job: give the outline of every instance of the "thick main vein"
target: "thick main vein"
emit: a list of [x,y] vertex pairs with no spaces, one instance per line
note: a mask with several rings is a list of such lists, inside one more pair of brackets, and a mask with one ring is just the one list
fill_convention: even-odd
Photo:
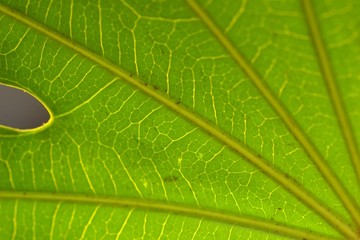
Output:
[[324,178],[333,189],[348,211],[357,224],[359,220],[358,211],[355,203],[346,190],[324,160],[321,154],[308,137],[303,131],[299,125],[285,107],[274,94],[265,82],[241,53],[236,48],[229,39],[213,21],[200,5],[194,0],[187,0],[188,4],[203,22],[216,37],[223,46],[226,49],[236,62],[244,71],[253,83],[272,107],[293,135],[302,146],[319,170]]
[[335,215],[331,210],[324,206],[325,204],[316,199],[307,191],[295,181],[282,172],[266,163],[261,157],[256,154],[249,148],[240,143],[235,139],[227,135],[221,130],[182,106],[171,100],[165,95],[137,79],[127,72],[102,57],[79,45],[66,37],[47,28],[43,25],[5,6],[0,5],[0,11],[9,16],[26,25],[82,55],[132,85],[141,90],[186,119],[201,128],[209,134],[217,139],[245,158],[250,162],[276,181],[299,199],[312,208],[326,220],[342,233],[350,238],[356,238],[355,234],[349,226],[342,221],[340,216]]
[[169,213],[191,216],[202,219],[204,218],[242,226],[252,227],[268,231],[276,232],[291,237],[302,239],[327,240],[335,239],[332,237],[306,231],[294,227],[286,226],[274,222],[269,222],[265,220],[251,218],[244,216],[235,215],[212,210],[211,211],[203,209],[157,201],[152,201],[140,199],[136,199],[117,197],[101,197],[93,195],[77,194],[43,193],[45,192],[28,192],[6,191],[0,191],[0,199],[9,199],[56,202],[67,202],[83,204],[93,204],[99,206],[106,205],[125,208],[150,210]]
[[[360,185],[360,159],[359,152],[354,134],[350,123],[346,113],[345,108],[340,95],[335,79],[330,60],[325,47],[314,12],[313,8],[309,0],[302,0],[303,7],[307,23],[311,33],[311,38],[315,49],[317,54],[318,60],[320,66],[324,77],[324,81],[327,87],[328,93],[332,102],[333,107],[335,111],[342,134],[344,139],[350,156],[352,161],[359,185]],[[359,210],[353,209],[354,217],[359,227],[360,225],[360,217]]]

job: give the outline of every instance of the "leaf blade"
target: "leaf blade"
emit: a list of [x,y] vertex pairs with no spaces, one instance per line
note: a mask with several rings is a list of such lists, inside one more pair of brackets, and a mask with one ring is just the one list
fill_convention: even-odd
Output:
[[[127,101],[127,103],[129,102],[127,98],[121,98],[121,94],[116,90],[113,88],[120,89],[122,91],[126,89],[130,89],[132,88],[124,87],[122,85],[116,82],[116,84],[114,81],[114,86],[113,86],[108,89],[104,89],[104,92],[103,92],[90,100],[89,104],[84,104],[82,108],[77,109],[75,113],[74,111],[74,114],[67,115],[62,118],[57,120],[55,125],[52,126],[51,130],[47,132],[51,132],[51,139],[56,143],[62,143],[59,145],[54,147],[52,151],[51,149],[51,153],[54,153],[59,151],[59,147],[57,146],[66,146],[66,141],[60,140],[55,140],[55,138],[53,138],[57,135],[62,137],[60,138],[64,138],[66,139],[66,137],[64,137],[64,134],[61,134],[61,132],[65,132],[65,136],[66,134],[68,136],[67,139],[69,139],[73,144],[72,149],[73,147],[76,151],[76,146],[79,146],[85,143],[87,143],[79,148],[82,156],[85,157],[86,161],[84,166],[88,168],[89,168],[90,171],[93,177],[98,176],[91,168],[94,161],[92,161],[90,162],[86,157],[86,156],[90,156],[94,154],[95,158],[97,159],[97,155],[96,150],[92,152],[85,149],[85,145],[89,146],[89,143],[99,141],[99,143],[104,144],[104,148],[98,148],[103,150],[107,154],[103,155],[105,160],[107,158],[110,156],[112,157],[109,159],[116,159],[116,155],[120,155],[124,154],[124,158],[122,159],[125,159],[124,163],[125,163],[127,168],[130,169],[131,169],[131,174],[133,174],[135,173],[135,176],[139,176],[136,173],[139,170],[135,170],[127,161],[131,159],[134,159],[134,156],[139,156],[141,160],[145,155],[148,159],[149,158],[153,159],[151,156],[151,152],[149,149],[145,151],[144,148],[143,150],[139,150],[139,153],[136,155],[136,154],[133,156],[129,155],[129,153],[135,153],[135,150],[131,149],[129,152],[129,150],[124,153],[121,149],[123,147],[128,148],[128,145],[121,143],[121,141],[114,141],[114,137],[113,137],[116,132],[115,133],[107,130],[109,130],[109,128],[105,126],[108,125],[104,123],[111,123],[112,120],[113,122],[116,115],[118,118],[119,119],[123,119],[127,123],[126,116],[131,116],[130,119],[132,121],[136,123],[143,118],[138,116],[142,116],[146,117],[148,115],[146,114],[151,114],[152,111],[148,112],[144,115],[140,114],[138,114],[145,110],[142,107],[140,111],[141,112],[137,111],[138,107],[140,106],[144,106],[140,102],[135,112],[129,111],[124,112],[121,114],[122,113],[117,113],[117,110],[119,110],[123,111],[123,108],[116,109],[115,105],[112,105],[116,103],[117,105],[119,102],[120,101],[115,101],[114,97],[110,98],[110,100],[106,101],[106,99],[104,99],[105,95],[111,92],[111,93],[115,93],[116,98],[123,99]],[[228,187],[229,189],[233,189],[237,186],[235,185],[226,183],[223,187],[220,187],[220,184],[217,184],[216,181],[214,183],[213,180],[218,178],[215,174],[211,174],[211,170],[209,173],[208,171],[208,175],[202,175],[206,178],[212,179],[212,181],[210,181],[211,187],[208,189],[212,188],[212,186],[217,186],[212,193],[209,190],[210,195],[210,199],[214,199],[215,200],[211,200],[217,205],[214,206],[221,206],[227,208],[221,201],[217,200],[217,198],[222,199],[223,199],[221,192],[224,190],[220,190]],[[213,105],[214,108],[213,108],[212,112],[209,112],[209,114],[205,113],[206,118],[209,118],[211,122],[214,119],[215,123],[216,121],[216,117],[218,117],[219,120],[219,125],[224,124],[220,121],[224,121],[222,117],[219,118],[220,115],[221,117],[221,111],[219,111],[219,106],[220,105],[216,104],[220,102],[216,101],[209,101],[210,104]],[[90,120],[88,124],[84,124],[84,126],[83,127],[89,130],[93,130],[92,132],[99,134],[101,134],[97,136],[109,136],[109,139],[101,138],[96,137],[96,134],[95,135],[91,133],[81,133],[85,136],[83,137],[77,134],[79,134],[79,129],[81,129],[82,128],[80,124],[77,124],[73,126],[70,123],[71,119],[72,120],[79,123],[80,122],[84,119],[85,119],[87,118],[89,120]],[[199,191],[199,186],[203,188],[208,185],[201,183],[200,185],[196,183],[194,180],[194,179],[189,178],[191,175],[189,173],[182,171],[179,172],[183,174],[183,175],[182,179],[187,181],[187,186],[191,188],[192,189],[198,189]],[[167,176],[166,176],[165,168],[159,167],[159,165],[155,162],[153,162],[153,166],[151,171],[153,171],[154,175],[150,175],[149,173],[149,176],[157,176],[157,178],[161,179],[166,179]],[[230,191],[229,191],[230,197],[232,193],[235,200],[236,199],[234,202],[239,205],[233,205],[230,207],[238,206],[239,210],[240,208],[244,208],[244,206],[246,206],[246,200],[244,201],[243,197],[240,195],[238,190],[234,190],[234,192]],[[101,181],[103,181],[109,184],[110,185],[106,185],[109,186],[108,191],[110,190],[111,182],[110,176],[106,177],[106,175],[104,171],[104,175],[99,178],[100,182],[96,183],[96,191],[99,193],[105,193],[105,191],[103,192],[99,186],[101,186]],[[168,132],[168,127],[170,122],[170,127],[176,118],[170,120],[164,125],[163,127],[161,123],[160,125],[158,121],[155,121],[158,123],[154,125],[157,127],[154,129],[158,128],[159,133],[162,133],[160,135],[164,133]],[[248,132],[246,133],[251,133],[251,128],[248,127],[255,121],[256,123],[256,118],[250,118],[253,116],[248,112],[243,116],[247,116],[247,123],[245,122],[244,124],[245,128],[248,128]],[[170,194],[171,192],[170,188],[166,184],[162,187],[161,186],[158,193],[161,197],[163,193],[165,198],[167,198],[166,196],[172,196],[172,197],[174,196]],[[159,143],[165,144],[164,146],[167,146],[166,141],[169,141],[164,138],[160,137],[158,139],[152,139],[156,144],[152,146],[154,146],[154,150],[155,152],[159,150],[159,146],[163,146]],[[146,133],[150,131],[144,130],[146,131],[142,132],[144,128],[142,127],[140,128],[139,126],[139,130],[138,135],[133,136],[135,141],[137,138],[139,143],[142,144],[143,141],[146,140],[143,135],[143,133]],[[201,103],[201,97],[201,93],[200,95],[197,93],[202,91],[200,87],[199,89],[199,83],[202,81],[194,81],[195,86],[196,84],[196,96],[199,96],[200,96],[200,98],[195,99],[198,101],[192,103],[194,107],[195,106],[198,106],[199,103]],[[54,167],[52,171],[57,171],[58,173],[54,175],[58,178],[55,180],[60,179],[61,173],[56,167],[56,166],[61,167],[62,165],[55,162],[54,163]],[[104,162],[103,168],[101,167],[98,169],[105,169],[105,171],[107,166],[109,169],[113,169],[110,166],[115,162],[112,160],[110,161]],[[266,201],[261,200],[261,204],[256,203],[256,201],[256,199],[252,199],[255,200],[251,203],[255,205],[254,206],[250,206],[251,209],[256,209],[257,207],[262,208],[260,207],[264,202],[264,205]],[[135,66],[139,65],[138,71],[140,71],[140,73],[145,74],[141,71],[143,71],[144,67],[140,62],[142,61],[141,57],[137,57],[138,61],[138,64]],[[264,218],[270,218],[269,213],[270,212],[271,213],[270,209],[268,208],[264,208],[263,210],[264,214],[259,214],[264,216]],[[254,193],[256,193],[256,196],[260,196],[261,199],[261,191],[261,185],[259,190],[259,187],[251,188]],[[115,143],[117,144],[121,144],[120,147],[116,147],[116,152],[115,150],[112,154],[110,150],[108,151],[106,150],[106,146],[110,146],[110,148],[114,148],[115,149],[114,145]],[[250,144],[254,144],[254,142],[249,135],[245,134],[244,135],[244,139]],[[37,156],[37,158],[41,159],[41,162],[46,163],[45,154],[41,155],[36,154],[33,156]],[[110,111],[105,113],[102,109],[101,112],[99,106],[100,102],[99,99],[102,99],[101,102],[103,106],[106,106],[106,111]],[[219,176],[222,176],[222,179],[226,179],[229,180],[232,178],[228,178],[231,176],[226,176],[226,174],[221,175],[222,172],[220,168],[219,171]],[[169,113],[160,109],[155,112],[155,114],[157,117],[160,112],[164,114],[169,114]],[[9,159],[10,156],[16,157],[15,156],[15,154],[12,155],[8,155],[8,153],[5,149],[4,154],[5,159]],[[97,49],[96,47],[94,48],[91,47],[90,49],[95,52],[101,53],[101,48]],[[145,20],[143,21],[137,20],[135,21],[139,24],[137,26],[141,23],[147,23],[149,19],[149,17],[147,17],[146,22]],[[134,39],[136,37],[134,36],[140,36],[139,33],[137,33],[135,32],[135,27],[130,30],[134,31],[133,34]],[[184,101],[184,105],[189,107],[190,108],[186,98],[181,98],[182,101]],[[76,163],[77,161],[75,155],[74,158],[68,165],[71,166],[71,165]],[[101,88],[101,84],[106,84],[105,85],[109,82],[104,81],[100,84],[98,85],[93,89],[98,89],[99,87]],[[212,92],[212,90],[209,90],[214,94],[213,98],[214,100],[214,98],[218,100],[220,95],[216,95],[216,92]],[[196,192],[198,191],[194,191],[195,195],[193,196],[197,196],[198,199],[202,199],[202,198],[199,193]],[[229,173],[234,175],[235,176],[239,177],[240,180],[242,175],[243,174],[235,173]],[[15,186],[19,187],[22,186],[21,182],[17,180],[16,181]],[[181,163],[185,163],[188,164],[191,158],[187,157],[185,162],[184,160],[182,160],[183,162]],[[188,135],[191,136],[193,136],[194,139],[202,139],[196,135],[192,134]],[[290,216],[291,214],[288,208],[286,208],[285,207],[287,216]],[[194,160],[196,158],[201,159],[201,155],[196,155],[193,155]],[[240,163],[237,162],[240,159],[236,158],[233,158],[236,159],[236,165],[235,163],[234,166],[239,166]],[[219,62],[221,62],[220,60],[225,59],[226,60],[226,56],[220,56],[219,59]],[[221,164],[228,164],[228,161],[226,161],[223,159],[222,161],[218,160],[215,161],[217,161],[224,162]],[[151,85],[153,85],[157,86],[157,83],[155,82],[151,82],[153,80],[148,80],[150,81]],[[141,98],[145,100],[146,104],[147,104],[151,101],[147,99],[149,98]],[[122,130],[118,128],[113,128],[117,131],[123,133],[123,130]],[[175,158],[174,161],[169,159],[168,161],[172,163],[176,163],[177,160]],[[46,138],[46,132],[44,132],[43,135],[42,139],[45,140]],[[48,13],[47,15],[49,20],[52,17],[52,16],[53,15]],[[39,184],[38,182],[38,186],[41,188],[42,188],[46,185],[42,184]],[[171,88],[174,89],[175,89],[175,91],[170,89],[172,94],[176,93],[176,88]],[[78,183],[76,187],[75,185],[76,190],[79,190],[78,186],[79,187],[80,186],[79,182],[76,183]],[[116,185],[114,186],[119,186],[120,182],[119,181],[115,181]],[[259,152],[260,154],[262,150],[262,147],[260,148],[256,148]],[[221,147],[220,146],[219,154],[223,154],[224,151],[221,151]],[[126,138],[131,139],[130,135],[124,135]],[[142,54],[140,49],[139,48],[137,54],[141,54],[139,56]],[[79,188],[83,190],[80,191],[89,191],[85,188]],[[141,46],[138,44],[141,44],[141,41],[137,41],[137,46]],[[203,162],[203,160],[199,161],[197,161],[197,165],[199,165],[199,163]],[[64,73],[68,73],[69,72],[66,68],[64,71]],[[209,69],[206,68],[205,71],[206,72],[210,70],[211,73],[211,68]],[[89,117],[89,116],[93,116],[94,118],[92,121]],[[144,126],[142,122],[137,123],[142,126]],[[39,139],[40,135],[39,135],[34,138],[35,139]],[[144,12],[140,14],[137,17],[144,15]],[[153,110],[157,109],[159,107],[155,107],[155,105],[152,106],[154,106]],[[186,167],[187,171],[191,171],[191,168],[187,168]],[[276,202],[273,197],[272,199],[272,203]],[[80,172],[76,171],[73,173],[81,174]],[[134,96],[138,96],[138,94],[136,91],[135,95],[131,95]],[[59,30],[61,28],[57,29],[56,26],[56,21],[55,24],[55,29]],[[72,150],[67,152],[68,154],[73,152]],[[25,159],[25,155],[21,157],[21,159]],[[87,47],[86,40],[84,45],[83,43],[83,45]],[[56,105],[55,104],[51,106],[55,108],[56,108]],[[150,118],[148,117],[147,119],[155,119],[150,116]],[[70,178],[74,178],[77,179],[76,175]],[[214,117],[212,119],[211,117],[211,113],[212,113]],[[132,98],[131,97],[131,101],[133,101],[136,99]],[[209,160],[214,158],[210,158],[206,157],[206,159],[208,159]],[[297,210],[293,212],[295,212],[299,213],[300,211]],[[112,77],[110,77],[109,81],[112,81],[110,80],[114,78]],[[161,84],[160,83],[160,87],[163,89],[164,89]],[[192,149],[190,152],[194,151],[197,152],[199,152]],[[250,174],[250,176],[256,176],[254,174]],[[200,224],[199,227],[200,229],[203,224]],[[44,15],[39,14],[40,18]],[[232,126],[238,126],[236,123]],[[20,147],[16,147],[16,149],[21,149]],[[54,158],[55,161],[59,159],[58,158]],[[151,185],[151,183],[147,183],[150,187]],[[85,79],[88,81],[84,81],[84,82],[88,82],[89,79]],[[145,195],[148,196],[156,196],[154,195]],[[205,115],[200,114],[203,118],[204,116]],[[206,151],[202,153],[206,155]],[[201,175],[201,171],[197,173]],[[64,189],[63,185],[60,189]],[[244,209],[240,210],[244,213]],[[106,17],[106,14],[104,14],[103,17]],[[177,59],[174,56],[173,60]],[[226,62],[228,65],[229,61],[226,61]],[[214,85],[215,90],[216,89],[216,85]],[[126,110],[127,107],[128,106],[124,106]],[[106,119],[106,114],[108,114],[108,116]],[[196,132],[193,133],[199,133],[195,130],[194,131]],[[141,146],[143,147],[143,145],[137,145],[137,146]],[[214,161],[210,161],[210,163],[213,163]],[[245,176],[248,174],[244,172]],[[190,20],[192,21],[193,24],[194,22],[194,20]],[[170,96],[173,98],[175,95]],[[143,189],[144,193],[145,192],[147,191]],[[209,206],[214,203],[208,203],[210,204]],[[152,75],[151,74],[151,78],[148,79],[152,79]],[[107,121],[103,123],[104,120],[106,120]],[[132,146],[136,146],[134,143]],[[172,155],[170,156],[175,156],[176,158],[176,155]],[[173,168],[173,170],[169,169],[172,171],[175,171]],[[299,182],[303,183],[305,182],[301,181]],[[99,9],[95,8],[96,11]],[[137,11],[139,10],[141,8],[138,8]],[[177,30],[180,28],[176,27]],[[122,55],[124,52],[125,51],[122,51]],[[177,100],[174,99],[175,103]],[[169,138],[172,139],[177,139],[175,138]],[[118,176],[117,174],[113,176]],[[207,53],[205,52],[200,52],[203,53]],[[151,146],[151,140],[149,143],[150,143]],[[205,147],[205,141],[203,144],[204,144]],[[54,156],[57,156],[55,153]],[[162,159],[165,159],[163,156]],[[155,158],[154,158],[155,161],[157,159]],[[292,219],[291,222],[294,222]],[[169,60],[167,59],[165,58],[165,60]],[[166,65],[165,63],[165,67],[167,67]],[[88,99],[90,98],[86,98],[84,99]],[[122,106],[121,104],[118,106]],[[85,115],[85,117],[83,116],[81,115]],[[146,121],[144,122],[148,122],[150,121]],[[177,137],[181,137],[181,135]],[[10,147],[10,143],[8,143],[9,145]],[[37,144],[33,144],[34,146]],[[265,147],[267,146],[265,143]],[[184,149],[182,148],[180,147],[180,149]],[[214,153],[215,155],[213,156],[216,156],[216,154]],[[215,158],[213,159],[217,159],[219,158]],[[273,189],[269,191],[273,191]],[[135,195],[137,194],[133,193],[131,194],[135,194]],[[303,214],[304,216],[307,214]],[[242,83],[241,86],[243,87]],[[82,102],[82,99],[81,101],[78,102]],[[57,115],[59,112],[58,110]],[[61,160],[59,163],[62,162]],[[257,212],[261,212],[261,209],[260,211]],[[50,10],[49,10],[50,12],[52,11]],[[51,22],[50,26],[52,24]],[[172,25],[170,24],[169,24],[170,26]],[[136,41],[135,40],[135,39],[132,40]],[[104,44],[106,44],[105,41]],[[86,62],[86,60],[83,61]],[[206,80],[206,78],[203,79]],[[166,85],[167,84],[163,85],[166,86]],[[97,90],[95,90],[96,93]],[[92,94],[88,95],[91,96],[91,95]],[[217,112],[214,111],[217,110]],[[265,119],[267,117],[266,115]],[[110,120],[111,118],[111,121],[108,121]],[[77,127],[77,128],[75,127],[76,125]],[[76,134],[73,133],[77,132],[76,133]],[[73,139],[73,140],[71,139],[72,137]],[[108,157],[105,156],[109,155],[108,156]],[[41,156],[41,158],[38,157]],[[216,167],[219,168],[219,166]],[[232,168],[228,169],[231,170],[231,169]],[[21,176],[21,175],[22,174],[18,175]],[[188,202],[191,203],[191,202],[192,201]],[[193,202],[196,203],[196,202],[197,201]],[[79,41],[82,42],[84,41]],[[63,55],[58,55],[61,56]],[[211,60],[210,63],[211,65]],[[200,109],[195,109],[198,110]],[[55,112],[57,111],[56,109]],[[63,127],[58,127],[61,126]],[[208,145],[207,143],[206,146]],[[187,145],[190,146],[192,145]],[[46,152],[45,150],[44,153]],[[23,162],[25,161],[20,161]],[[11,165],[14,166],[16,165]],[[44,168],[47,169],[49,168]],[[268,185],[263,185],[266,186]],[[181,194],[180,197],[181,199]],[[161,142],[160,140],[161,138]],[[69,148],[70,149],[70,145]]]

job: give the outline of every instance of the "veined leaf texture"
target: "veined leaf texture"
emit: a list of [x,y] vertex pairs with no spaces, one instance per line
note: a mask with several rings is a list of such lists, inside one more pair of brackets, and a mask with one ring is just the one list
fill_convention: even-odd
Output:
[[2,1],[0,7],[0,83],[28,90],[42,101],[52,114],[49,123],[35,129],[23,130],[0,127],[0,239],[328,239],[360,239],[360,162],[358,144],[360,124],[358,104],[360,100],[360,40],[359,36],[360,6],[357,1],[306,0],[220,1],[171,0],[159,1]]

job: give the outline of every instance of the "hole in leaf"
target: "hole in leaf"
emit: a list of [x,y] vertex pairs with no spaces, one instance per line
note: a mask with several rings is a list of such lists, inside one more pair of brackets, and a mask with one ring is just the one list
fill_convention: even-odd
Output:
[[0,85],[0,125],[7,126],[5,127],[15,128],[23,130],[27,130],[37,128],[42,126],[49,121],[50,117],[50,113],[42,103],[36,98],[27,92],[23,90],[17,88],[4,85]]

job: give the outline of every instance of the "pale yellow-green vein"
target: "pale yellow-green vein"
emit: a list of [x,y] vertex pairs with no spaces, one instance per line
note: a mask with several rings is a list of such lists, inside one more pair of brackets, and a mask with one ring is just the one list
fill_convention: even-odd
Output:
[[[355,171],[358,181],[359,186],[360,184],[360,159],[359,152],[356,141],[352,128],[346,113],[344,105],[337,87],[334,75],[332,66],[324,44],[318,24],[310,0],[303,0],[302,2],[307,23],[310,30],[311,36],[312,41],[317,54],[318,60],[324,77],[324,81],[327,87],[328,92],[340,126],[349,154],[351,157]],[[358,226],[360,226],[360,216],[359,209],[354,208],[350,210]],[[350,203],[348,207],[353,207]]]
[[40,202],[53,202],[57,203],[64,202],[68,202],[82,204],[94,204],[98,206],[89,220],[89,223],[100,206],[103,205],[126,208],[130,209],[129,216],[134,209],[140,209],[156,211],[160,212],[173,213],[182,215],[191,216],[202,219],[207,219],[215,221],[219,221],[227,223],[270,231],[280,234],[296,238],[305,239],[318,239],[316,240],[335,239],[334,237],[321,235],[313,232],[308,232],[304,230],[293,227],[281,225],[280,223],[270,222],[263,219],[257,219],[244,216],[236,215],[230,213],[226,213],[214,210],[206,210],[183,205],[179,205],[166,202],[130,198],[114,197],[101,197],[93,195],[77,194],[65,194],[55,193],[33,192],[9,191],[0,191],[0,199],[21,200],[26,200]]
[[64,36],[49,29],[43,25],[3,5],[0,5],[0,11],[9,16],[26,25],[82,55],[125,81],[141,90],[158,101],[205,131],[226,145],[245,158],[283,186],[290,192],[317,212],[325,219],[341,232],[351,239],[356,238],[355,234],[349,226],[339,219],[340,217],[331,212],[328,208],[324,207],[324,203],[312,197],[310,193],[305,190],[301,186],[286,175],[273,167],[267,164],[261,157],[254,153],[247,147],[241,144],[235,139],[227,135],[222,131],[184,107],[169,99],[168,96],[145,84],[117,66],[111,63],[102,57],[77,44]]
[[346,190],[324,160],[322,156],[311,141],[288,111],[271,90],[251,65],[216,24],[214,23],[210,17],[198,3],[194,0],[187,0],[188,4],[203,22],[216,37],[223,46],[243,70],[268,102],[273,108],[289,130],[302,146],[319,170],[325,179],[336,193],[352,217],[356,220],[356,217],[352,211],[357,209],[355,204]]
[[106,89],[115,82],[119,80],[119,79],[116,78],[110,81],[102,87],[97,90],[91,97],[84,101],[83,102],[72,109],[66,112],[60,114],[55,116],[57,119],[63,117],[72,113],[83,106],[88,103],[93,99],[100,93]]

